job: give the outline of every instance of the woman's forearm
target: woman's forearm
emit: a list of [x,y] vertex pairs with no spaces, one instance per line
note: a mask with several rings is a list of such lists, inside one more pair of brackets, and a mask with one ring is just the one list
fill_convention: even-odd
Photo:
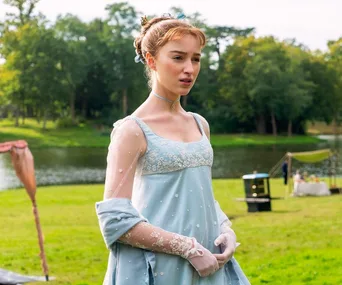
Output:
[[174,233],[166,231],[158,227],[152,225],[146,222],[141,222],[132,228],[119,238],[119,241],[132,246],[135,247],[146,249],[153,251],[182,256],[182,257],[186,258],[188,256],[189,252],[194,246],[195,239]]

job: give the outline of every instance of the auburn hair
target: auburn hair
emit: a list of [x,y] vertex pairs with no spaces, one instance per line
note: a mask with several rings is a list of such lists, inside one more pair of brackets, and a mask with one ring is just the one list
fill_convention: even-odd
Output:
[[[176,19],[168,16],[164,16],[162,17],[157,17],[150,20],[146,20],[142,25],[140,35],[135,38],[134,45],[137,55],[139,55],[142,62],[146,64],[146,53],[148,52],[154,57],[157,55],[160,48],[164,46],[167,42],[180,39],[186,35],[191,35],[198,39],[202,49],[206,43],[206,38],[204,33],[198,28],[183,20]],[[151,88],[151,73],[148,67],[146,67],[147,74],[149,78],[149,84]]]

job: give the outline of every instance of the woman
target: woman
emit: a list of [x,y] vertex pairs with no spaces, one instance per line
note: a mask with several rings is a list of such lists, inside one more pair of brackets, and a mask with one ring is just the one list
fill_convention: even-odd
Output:
[[209,140],[209,126],[205,119],[198,115],[184,111],[180,104],[180,96],[186,96],[194,84],[200,69],[201,50],[205,44],[205,36],[200,30],[181,20],[166,16],[150,19],[142,18],[142,32],[135,42],[137,56],[135,61],[145,63],[150,81],[151,93],[145,102],[131,115],[115,123],[108,154],[104,200],[95,205],[105,243],[110,250],[109,264],[104,284],[135,285],[142,284],[169,285],[210,284],[214,285],[237,284],[250,284],[232,255],[237,245],[235,233],[230,227],[230,222],[214,199],[211,186],[211,169],[213,158],[213,153]]

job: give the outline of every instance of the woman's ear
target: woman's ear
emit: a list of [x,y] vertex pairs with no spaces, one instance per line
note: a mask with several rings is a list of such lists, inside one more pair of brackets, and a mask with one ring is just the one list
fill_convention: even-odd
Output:
[[156,71],[156,68],[155,59],[148,51],[145,56],[146,60],[146,63],[149,67],[151,69],[155,71]]

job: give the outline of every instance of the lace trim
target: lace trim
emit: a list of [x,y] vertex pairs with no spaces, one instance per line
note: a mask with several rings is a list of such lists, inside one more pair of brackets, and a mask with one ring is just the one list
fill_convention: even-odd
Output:
[[142,168],[142,175],[171,172],[193,167],[206,166],[212,167],[213,159],[213,151],[208,139],[202,139],[201,141],[192,143],[189,145],[173,141],[157,138],[152,139],[154,140],[149,139],[149,149],[141,159],[139,162]]

